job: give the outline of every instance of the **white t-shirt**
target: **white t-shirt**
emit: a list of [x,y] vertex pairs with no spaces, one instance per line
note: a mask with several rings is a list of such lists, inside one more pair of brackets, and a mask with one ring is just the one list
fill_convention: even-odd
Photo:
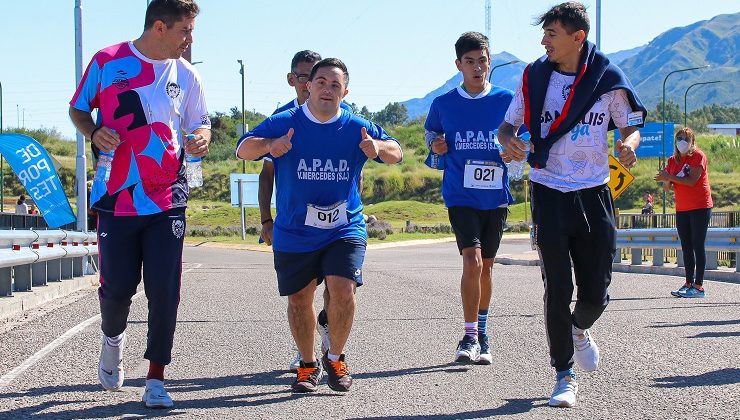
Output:
[[[530,168],[529,180],[563,192],[579,190],[605,184],[609,181],[609,171],[608,160],[609,148],[607,140],[609,121],[613,120],[618,129],[628,127],[628,115],[633,112],[626,93],[623,88],[603,94],[570,132],[556,141],[550,149],[546,167],[541,169]],[[541,116],[541,136],[546,137],[552,124],[561,112],[576,76],[554,71],[551,75]],[[524,101],[521,83],[506,113],[505,121],[516,127],[522,125],[524,120]]]

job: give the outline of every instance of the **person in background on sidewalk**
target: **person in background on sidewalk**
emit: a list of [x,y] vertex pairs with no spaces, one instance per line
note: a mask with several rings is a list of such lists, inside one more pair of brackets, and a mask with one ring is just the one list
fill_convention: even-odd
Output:
[[[354,320],[355,304],[355,288],[363,284],[362,273],[367,237],[358,187],[358,178],[367,159],[390,164],[398,163],[402,158],[400,143],[375,124],[340,108],[340,103],[348,92],[349,75],[345,64],[337,58],[327,58],[316,63],[311,70],[308,83],[310,96],[302,106],[269,117],[239,140],[236,146],[237,156],[242,159],[256,160],[269,155],[275,166],[277,197],[277,214],[274,227],[273,247],[279,294],[288,297],[288,319],[294,339],[303,358],[291,389],[295,392],[315,392],[322,375],[322,366],[327,371],[329,388],[343,393],[350,389],[352,381],[343,352]],[[316,288],[325,279],[329,292],[327,313],[330,330],[330,348],[321,358],[321,362],[316,361],[314,351],[314,333],[317,319],[313,302]]]
[[[619,128],[622,140],[616,143],[616,156],[629,169],[636,164],[635,150],[641,141],[637,126],[642,126],[646,112],[627,77],[586,39],[591,25],[586,10],[582,3],[568,2],[553,7],[537,19],[544,33],[541,43],[545,47],[546,55],[525,67],[521,84],[499,130],[499,139],[506,155],[519,162],[525,158],[525,144],[513,133],[523,123],[529,128],[532,141],[528,161],[532,168],[529,173],[532,184],[532,214],[544,285],[545,321],[552,366],[556,369],[555,385],[549,401],[551,407],[575,407],[578,385],[573,367],[574,359],[586,371],[596,371],[599,361],[599,350],[589,330],[602,314],[609,302],[608,288],[612,277],[612,263],[616,248],[616,227],[613,201],[608,184],[610,173],[608,162],[608,131]],[[570,309],[574,288],[572,268],[578,290],[574,311]]]
[[[150,360],[142,402],[149,408],[171,408],[174,403],[164,387],[164,367],[170,363],[180,299],[185,213],[189,191],[185,177],[184,153],[200,158],[207,154],[211,135],[209,119],[200,78],[196,69],[181,56],[192,42],[199,6],[192,0],[154,0],[147,6],[143,32],[139,38],[105,48],[94,55],[70,104],[69,114],[77,130],[91,140],[94,150],[113,154],[110,178],[96,177],[91,194],[91,205],[98,215],[98,238],[100,262],[100,281],[99,296],[103,333],[98,375],[104,390],[118,390],[124,382],[123,353],[126,342],[126,329],[130,306],[143,272],[145,290],[149,309],[147,343],[144,358]],[[196,136],[185,144],[183,133],[192,133]],[[98,123],[93,121],[91,113],[97,107]]]
[[457,69],[462,72],[463,81],[461,85],[434,99],[425,123],[427,145],[434,154],[446,156],[442,188],[442,193],[463,262],[463,269],[460,287],[464,322],[464,335],[458,344],[455,355],[456,363],[492,364],[492,359],[487,332],[487,320],[492,291],[492,265],[501,240],[509,206],[513,202],[506,166],[496,146],[495,131],[502,121],[513,96],[513,92],[492,85],[487,81],[490,68],[490,50],[488,38],[477,32],[466,32],[460,36],[455,45]]
[[26,199],[25,195],[20,195],[15,209],[15,214],[26,215],[30,214],[29,213],[28,206],[25,201]]
[[641,214],[652,214],[654,213],[653,200],[653,196],[650,192],[646,192],[644,196],[645,203],[641,211]]
[[683,128],[676,133],[674,147],[674,154],[668,159],[667,166],[656,174],[655,179],[662,182],[665,190],[674,189],[676,209],[676,225],[684,258],[685,272],[685,283],[677,290],[671,291],[671,295],[678,297],[695,298],[705,298],[703,281],[706,264],[705,241],[713,205],[708,174],[708,161],[704,152],[697,147],[695,135],[691,128]]

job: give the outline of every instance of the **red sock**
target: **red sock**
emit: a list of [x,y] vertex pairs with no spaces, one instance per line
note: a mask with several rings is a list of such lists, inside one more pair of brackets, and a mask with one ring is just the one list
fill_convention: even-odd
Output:
[[160,365],[150,361],[149,370],[146,379],[156,379],[164,382],[164,371],[165,365]]

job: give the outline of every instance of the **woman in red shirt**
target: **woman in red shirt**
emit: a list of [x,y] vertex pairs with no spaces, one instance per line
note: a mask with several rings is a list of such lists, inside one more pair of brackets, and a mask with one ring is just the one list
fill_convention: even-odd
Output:
[[655,179],[662,182],[665,190],[673,189],[675,194],[676,212],[676,225],[681,243],[684,258],[686,277],[686,282],[680,289],[670,292],[674,297],[703,298],[705,294],[703,286],[703,280],[706,263],[705,248],[704,244],[713,205],[707,170],[708,162],[705,154],[697,147],[693,130],[689,128],[683,128],[675,135],[674,155],[669,158],[666,168],[658,172]]

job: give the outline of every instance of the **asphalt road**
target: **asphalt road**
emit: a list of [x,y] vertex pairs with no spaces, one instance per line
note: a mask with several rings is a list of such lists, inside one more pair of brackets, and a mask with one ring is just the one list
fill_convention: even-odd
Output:
[[[128,377],[121,392],[103,392],[97,381],[96,370],[100,339],[97,301],[94,288],[84,290],[0,325],[0,379],[0,418],[134,418],[154,416],[176,416],[180,418],[342,418],[466,419],[504,416],[531,419],[573,418],[580,419],[615,419],[740,418],[740,285],[707,281],[706,300],[680,300],[667,294],[682,283],[677,277],[615,273],[611,290],[612,302],[592,332],[602,350],[602,369],[593,373],[579,373],[580,392],[576,409],[555,409],[545,406],[554,381],[548,358],[543,324],[542,289],[539,267],[494,265],[494,292],[489,330],[493,355],[493,366],[461,366],[450,363],[463,330],[459,293],[460,258],[453,242],[421,246],[368,250],[364,273],[366,284],[359,289],[356,322],[345,353],[355,382],[349,394],[334,393],[324,384],[315,395],[293,395],[288,389],[294,377],[285,371],[294,351],[285,316],[286,299],[278,297],[271,253],[198,247],[186,249],[182,297],[172,364],[166,369],[167,385],[176,404],[173,410],[147,410],[140,401],[148,363],[142,359],[146,334],[146,298],[137,298],[132,305],[125,362]],[[528,246],[526,239],[505,242],[501,254],[523,252]]]

